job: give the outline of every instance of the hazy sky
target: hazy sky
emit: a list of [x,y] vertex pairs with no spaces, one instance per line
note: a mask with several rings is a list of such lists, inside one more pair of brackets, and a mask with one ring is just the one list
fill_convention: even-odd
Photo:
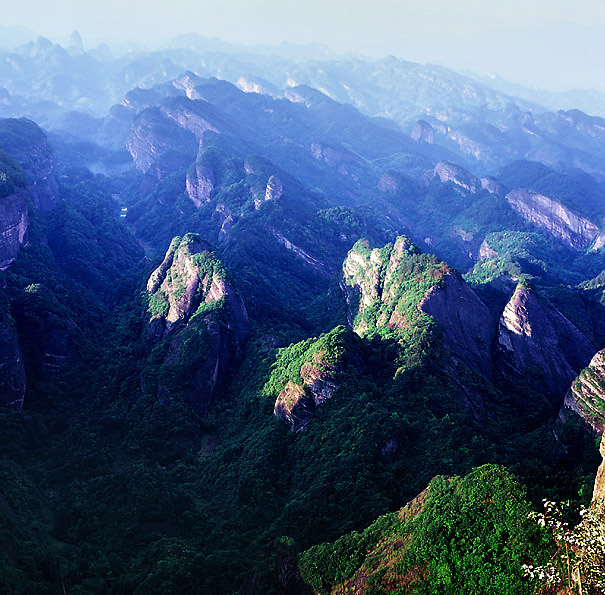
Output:
[[[110,0],[0,0],[0,25],[23,25],[54,40],[68,38],[73,29],[79,30],[87,48],[101,40],[146,42],[168,39],[180,33],[195,32],[245,44],[278,44],[285,40],[301,43],[320,42],[339,52],[355,51],[376,56],[392,54],[415,61],[438,61],[457,68],[470,68],[486,73],[493,71],[521,81],[524,76],[514,76],[515,72],[530,69],[534,62],[533,74],[550,69],[549,55],[555,63],[561,55],[574,54],[569,77],[577,76],[575,62],[585,55],[588,60],[602,62],[605,54],[604,30],[592,31],[585,26],[605,25],[605,1],[598,0],[296,0]],[[575,27],[575,34],[557,33],[562,21],[584,27]],[[598,48],[586,45],[586,31],[595,38]],[[558,75],[555,65],[546,78]],[[532,57],[533,52],[541,52],[543,57]],[[542,28],[546,33],[534,34]]]
[[404,37],[413,38],[446,34],[464,37],[502,29],[537,27],[561,20],[582,24],[605,23],[605,2],[598,0],[338,0],[206,0],[86,0],[0,0],[1,25],[24,25],[46,36],[67,36],[76,28],[87,39],[108,38],[137,41],[168,38],[180,33],[192,31],[244,43],[278,43],[284,40],[303,42],[320,41],[339,51],[361,50],[395,54]]

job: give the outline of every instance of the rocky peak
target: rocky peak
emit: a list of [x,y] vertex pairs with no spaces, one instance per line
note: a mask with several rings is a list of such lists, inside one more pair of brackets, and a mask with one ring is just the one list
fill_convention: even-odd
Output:
[[459,166],[446,161],[441,161],[434,167],[433,177],[439,179],[442,183],[451,182],[460,189],[473,194],[477,192],[482,186],[480,180],[473,176],[470,172]]
[[264,95],[268,95],[274,97],[278,97],[280,93],[279,89],[269,82],[259,77],[251,75],[247,75],[239,78],[236,84],[243,91],[249,93],[256,93]]
[[348,175],[350,167],[360,159],[348,151],[343,147],[336,148],[320,143],[316,142],[311,144],[311,155],[317,160],[324,163],[331,168],[336,170],[340,175]]
[[433,128],[429,123],[424,120],[418,120],[414,126],[412,130],[411,135],[412,139],[417,142],[424,142],[430,144],[434,143],[435,132]]
[[204,80],[193,72],[187,71],[175,79],[172,84],[176,88],[184,91],[189,99],[199,99],[199,95],[195,91],[196,86]]
[[455,357],[487,376],[491,376],[491,364],[490,349],[493,327],[488,309],[461,277],[444,263],[432,256],[423,254],[406,237],[399,237],[394,244],[371,250],[367,241],[361,239],[349,253],[343,267],[343,288],[349,308],[348,320],[358,333],[364,333],[376,326],[404,330],[422,315],[428,315],[442,326],[445,340]]
[[490,176],[487,176],[480,179],[481,185],[482,188],[490,193],[503,198],[506,194],[506,188],[501,184],[494,178]]
[[605,431],[605,350],[601,350],[594,355],[587,368],[583,370],[573,382],[565,397],[564,407],[578,415],[589,428],[594,435],[602,435]]
[[165,115],[184,129],[194,134],[198,141],[202,141],[205,133],[209,131],[218,133],[219,131],[209,120],[196,109],[196,102],[192,102],[182,98],[183,101],[171,106],[165,106],[161,109]]
[[199,142],[192,133],[178,125],[174,120],[169,118],[156,107],[145,109],[137,115],[133,122],[131,130],[127,140],[127,148],[131,155],[137,168],[144,173],[150,173],[161,179],[179,167],[187,167],[195,160],[199,147]]
[[442,326],[444,333],[444,340],[449,347],[454,357],[463,361],[470,367],[480,372],[488,378],[492,376],[492,364],[490,350],[493,334],[493,328],[489,310],[464,280],[456,273],[452,272],[447,273],[444,277],[444,283],[429,290],[419,304],[419,309],[433,318]]
[[513,209],[522,217],[535,226],[544,230],[557,239],[572,248],[580,250],[589,247],[599,233],[598,227],[590,220],[566,207],[558,200],[552,197],[522,189],[516,189],[506,194],[506,199]]
[[556,401],[561,398],[572,380],[590,360],[594,348],[586,337],[564,316],[542,296],[524,283],[519,283],[501,315],[498,328],[497,351],[502,361],[502,368],[505,372],[508,366],[515,374],[523,374],[528,368],[533,367],[543,370],[545,374],[545,385],[551,400]]
[[74,30],[71,35],[70,40],[70,44],[69,49],[71,54],[80,54],[84,53],[84,49],[82,39],[80,33],[76,30]]
[[[142,376],[142,383],[146,391],[155,393],[160,400],[168,403],[180,393],[197,409],[204,410],[210,405],[215,389],[223,380],[234,360],[238,357],[249,334],[249,321],[243,301],[229,280],[222,264],[206,243],[195,233],[173,239],[163,261],[150,277],[147,284],[149,320],[146,327],[145,338],[149,350],[160,343],[164,346],[163,359],[159,365],[161,373]],[[175,373],[182,375],[176,387],[162,377],[173,378]]]
[[274,408],[274,415],[286,424],[292,432],[302,431],[312,419],[315,413],[325,401],[332,398],[342,383],[342,379],[346,373],[361,373],[363,369],[363,346],[358,336],[344,326],[338,326],[327,334],[315,339],[308,340],[302,344],[291,346],[284,351],[282,358],[287,359],[290,351],[302,351],[296,377],[289,380],[275,378],[275,371],[269,384],[286,384],[277,397]]
[[[173,239],[163,261],[150,277],[147,284],[147,292],[153,297],[150,306],[152,318],[163,318],[168,332],[174,324],[186,322],[200,303],[202,292],[205,296],[205,300],[212,300],[210,290],[213,285],[217,285],[221,282],[217,275],[215,280],[214,271],[206,272],[201,267],[203,256],[211,251],[210,246],[196,234],[186,234],[183,238],[177,237]],[[216,300],[222,297],[215,287],[212,294]]]

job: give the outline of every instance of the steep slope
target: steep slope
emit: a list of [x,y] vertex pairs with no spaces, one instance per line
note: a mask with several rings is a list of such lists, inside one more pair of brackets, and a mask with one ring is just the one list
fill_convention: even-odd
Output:
[[[580,419],[584,426],[593,435],[602,437],[605,430],[605,350],[601,350],[595,354],[590,363],[578,376],[573,382],[566,395],[560,417],[564,422],[568,416]],[[593,501],[602,500],[605,496],[605,440],[601,439],[600,446],[600,452],[603,459],[596,476],[593,493]]]
[[458,358],[472,368],[488,377],[492,374],[490,352],[492,337],[491,317],[487,308],[459,275],[445,263],[439,261],[433,256],[423,254],[405,238],[400,237],[391,245],[371,250],[367,241],[360,239],[349,253],[343,266],[344,276],[343,286],[349,306],[349,319],[359,333],[364,333],[382,329],[389,329],[404,332],[424,315],[429,316],[439,324],[443,333],[444,341],[451,351],[454,358]]
[[26,386],[26,379],[23,358],[21,351],[17,334],[14,327],[14,323],[10,320],[6,313],[2,313],[0,320],[0,406],[9,407],[13,409],[20,409],[23,404]]
[[435,477],[426,489],[397,512],[381,517],[365,530],[344,535],[334,542],[315,546],[301,555],[299,565],[302,577],[312,586],[315,593],[351,592],[356,594],[417,593],[419,589],[427,593],[530,593],[533,589],[524,576],[521,563],[546,562],[551,545],[529,515],[530,507],[526,501],[524,491],[513,476],[503,468],[487,465],[476,469],[465,477]]
[[18,119],[6,119],[0,120],[0,147],[18,163],[28,177],[28,187],[29,195],[35,207],[42,211],[50,211],[56,206],[59,200],[59,193],[58,184],[55,174],[54,156],[45,134],[37,124],[24,118]]
[[27,241],[27,233],[29,226],[29,215],[27,201],[27,194],[24,190],[26,183],[25,175],[17,163],[2,151],[0,155],[0,270],[6,269],[16,258],[22,245]]
[[249,333],[249,321],[243,301],[228,279],[225,270],[208,245],[197,234],[188,234],[174,238],[161,265],[152,274],[147,285],[149,319],[145,331],[145,340],[149,350],[155,347],[142,378],[145,392],[153,392],[164,404],[183,395],[196,409],[204,410],[209,407],[216,387],[223,381],[233,362],[241,352]]
[[601,435],[605,429],[605,350],[596,353],[586,368],[575,379],[565,397],[564,407],[578,415],[594,434]]
[[571,322],[534,290],[525,283],[519,283],[501,315],[498,330],[497,351],[500,370],[507,374],[523,374],[533,368],[541,371],[544,377],[541,381],[555,402],[563,395],[570,382],[589,361],[594,351],[593,345]]
[[[331,399],[344,382],[350,382],[349,376],[362,373],[365,365],[364,345],[353,332],[342,326],[334,329],[322,337],[288,348],[281,353],[274,372],[265,389],[270,393],[274,388],[283,386],[275,402],[274,415],[281,420],[294,432],[304,430],[324,401]],[[282,361],[288,363],[284,368],[280,365]]]
[[521,216],[533,225],[544,230],[572,248],[581,249],[589,247],[595,239],[599,232],[598,226],[588,219],[567,208],[557,200],[547,196],[521,189],[516,189],[506,194],[506,199]]

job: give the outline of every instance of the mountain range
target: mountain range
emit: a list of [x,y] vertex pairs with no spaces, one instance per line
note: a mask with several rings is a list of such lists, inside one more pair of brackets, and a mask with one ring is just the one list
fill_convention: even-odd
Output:
[[333,54],[321,46],[245,49],[194,36],[182,36],[170,49],[114,56],[107,45],[88,52],[76,33],[65,48],[42,38],[3,55],[0,133],[0,493],[0,590],[9,593],[355,593],[531,593],[545,586],[523,573],[523,564],[545,565],[559,552],[556,540],[528,516],[543,499],[590,505],[598,514],[604,474],[596,438],[603,432],[602,350],[605,346],[605,119],[574,109],[554,111],[441,67]]

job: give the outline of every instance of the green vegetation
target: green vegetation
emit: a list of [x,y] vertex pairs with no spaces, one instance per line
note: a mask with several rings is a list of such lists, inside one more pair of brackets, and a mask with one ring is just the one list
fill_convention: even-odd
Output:
[[348,581],[356,577],[356,583],[362,586],[363,592],[374,595],[385,593],[460,594],[529,594],[534,591],[531,582],[524,577],[523,563],[542,563],[548,560],[555,545],[530,517],[531,508],[525,499],[524,490],[508,471],[493,465],[487,465],[476,469],[465,477],[437,477],[429,484],[427,493],[397,514],[383,516],[361,533],[350,533],[332,543],[315,546],[301,555],[300,564],[302,575],[319,593],[329,593],[337,584],[346,592]]
[[8,155],[0,148],[0,199],[12,194],[17,187],[23,188],[26,184],[26,177],[17,162]]

